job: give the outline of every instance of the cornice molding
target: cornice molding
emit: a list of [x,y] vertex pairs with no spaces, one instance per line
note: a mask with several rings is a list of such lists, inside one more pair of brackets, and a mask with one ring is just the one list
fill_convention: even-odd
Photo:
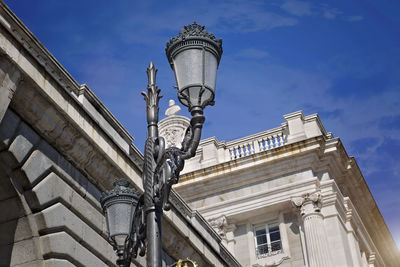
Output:
[[100,112],[103,116],[123,138],[123,139],[129,143],[131,143],[134,141],[134,137],[129,133],[107,108],[99,99],[94,93],[86,84],[82,84],[79,89],[78,100],[80,95],[84,95],[89,102],[96,108],[96,110]]
[[[266,151],[218,164],[181,175],[180,179],[180,183],[175,186],[178,188],[183,188],[191,183],[191,180],[195,181],[196,183],[204,179],[215,179],[218,177],[223,177],[227,178],[235,172],[242,172],[251,167],[252,168],[270,165],[282,160],[289,159],[299,155],[303,155],[311,153],[316,149],[321,148],[323,137],[315,137],[299,142],[286,145]],[[254,172],[254,169],[250,170],[248,171]],[[229,169],[229,173],[225,171]]]
[[316,191],[319,187],[318,178],[314,177],[313,178],[307,179],[287,185],[278,186],[271,189],[247,195],[233,199],[221,202],[211,205],[199,208],[198,211],[208,218],[216,217],[220,215],[222,210],[226,217],[230,217],[247,212],[249,212],[263,208],[286,203],[289,204],[291,201],[291,196],[302,195],[312,191]]

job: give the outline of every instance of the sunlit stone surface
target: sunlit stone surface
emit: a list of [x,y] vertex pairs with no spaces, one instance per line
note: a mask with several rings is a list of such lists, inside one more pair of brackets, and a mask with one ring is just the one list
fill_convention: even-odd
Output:
[[[220,141],[215,137],[202,140],[195,157],[187,162],[179,183],[174,187],[193,209],[197,209],[210,223],[221,237],[224,243],[243,266],[308,266],[312,267],[329,266],[396,266],[399,261],[399,255],[392,237],[383,219],[354,158],[348,156],[339,138],[326,131],[317,114],[306,116],[299,111],[283,116],[285,120],[279,127],[231,141]],[[162,122],[173,130],[178,124],[172,117],[168,117]],[[257,229],[264,229],[261,235],[256,235]],[[279,229],[279,234],[275,231],[271,234],[272,229]]]

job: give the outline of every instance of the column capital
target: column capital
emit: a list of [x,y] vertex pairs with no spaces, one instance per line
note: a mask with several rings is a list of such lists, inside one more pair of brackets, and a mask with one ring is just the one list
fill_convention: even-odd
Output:
[[225,215],[221,215],[221,216],[210,219],[209,220],[210,225],[214,228],[221,237],[223,239],[227,241],[231,241],[229,240],[227,240],[227,233],[232,232],[234,232],[236,228],[236,225],[231,223],[228,223],[228,220]]
[[320,193],[319,192],[316,192],[312,193],[306,193],[299,197],[292,197],[291,200],[292,203],[295,207],[300,208],[301,214],[302,215],[306,215],[317,212],[321,212],[320,211],[322,204],[322,197]]
[[222,240],[222,243],[225,245],[232,255],[234,255],[234,246],[236,243],[235,237],[234,236],[234,232],[237,228],[235,224],[229,223],[227,218],[225,215],[221,215],[221,216],[209,219],[210,224],[217,232],[220,236]]
[[325,230],[323,215],[321,213],[322,197],[319,191],[305,194],[299,197],[292,197],[292,201],[293,205],[299,208],[302,216],[307,254],[309,261],[309,266],[312,267],[322,267],[320,266],[330,267],[334,266],[332,262],[328,243],[328,239]]

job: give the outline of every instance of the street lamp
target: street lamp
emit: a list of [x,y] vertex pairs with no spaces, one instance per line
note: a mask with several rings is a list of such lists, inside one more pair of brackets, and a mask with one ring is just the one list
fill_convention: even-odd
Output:
[[216,73],[222,53],[222,39],[216,39],[214,35],[205,31],[203,26],[193,23],[194,24],[184,27],[177,37],[171,38],[167,44],[166,51],[167,57],[175,74],[178,91],[178,97],[181,103],[189,108],[190,111],[197,107],[205,108],[208,104],[214,105],[214,96],[216,81]]
[[107,225],[107,229],[110,242],[117,253],[118,258],[117,262],[118,266],[125,266],[126,260],[128,260],[124,256],[125,246],[129,241],[132,231],[132,223],[140,196],[139,192],[133,188],[129,188],[129,181],[125,179],[118,179],[113,184],[115,188],[102,194],[101,203],[105,214]]
[[[170,39],[166,47],[166,55],[175,74],[179,101],[187,107],[192,116],[191,120],[180,149],[175,147],[165,148],[164,138],[158,135],[158,119],[160,91],[156,85],[156,69],[151,61],[147,69],[148,83],[147,92],[142,92],[146,102],[148,128],[144,154],[143,181],[144,194],[139,198],[134,189],[128,187],[127,183],[121,180],[115,184],[116,188],[103,194],[100,201],[106,216],[109,237],[118,256],[117,265],[122,266],[130,266],[131,257],[136,257],[138,251],[141,256],[145,255],[147,242],[147,264],[151,267],[161,267],[161,219],[162,211],[169,209],[168,198],[172,185],[178,183],[179,175],[184,166],[184,161],[194,156],[201,137],[201,130],[205,120],[203,113],[205,106],[214,104],[216,77],[217,70],[222,53],[222,40],[207,32],[204,27],[195,22],[192,24],[184,27],[177,36]],[[130,192],[124,194],[124,201],[109,196],[117,195],[121,191],[117,187]]]

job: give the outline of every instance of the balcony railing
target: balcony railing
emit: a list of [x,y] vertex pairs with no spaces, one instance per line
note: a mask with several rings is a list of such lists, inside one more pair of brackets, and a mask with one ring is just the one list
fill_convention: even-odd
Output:
[[183,174],[211,166],[252,156],[258,153],[266,152],[297,142],[307,139],[323,135],[327,139],[333,138],[332,134],[326,132],[317,114],[306,116],[300,111],[283,116],[286,121],[279,127],[265,131],[227,142],[223,141],[219,141],[214,137],[208,138],[201,141],[197,152],[197,156],[187,162]]
[[279,127],[277,128],[266,131],[260,133],[235,140],[226,143],[226,149],[229,149],[230,160],[232,160],[244,157],[261,152],[267,151],[285,145],[287,141],[287,136],[284,132],[284,127]]

